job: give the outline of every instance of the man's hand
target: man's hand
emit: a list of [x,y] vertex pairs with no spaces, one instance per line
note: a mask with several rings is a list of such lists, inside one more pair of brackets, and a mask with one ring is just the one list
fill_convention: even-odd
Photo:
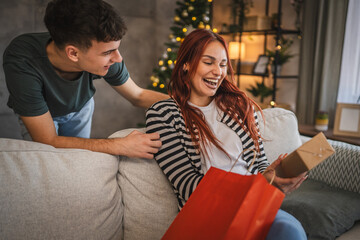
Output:
[[157,153],[162,144],[160,140],[160,135],[157,133],[146,134],[135,130],[136,131],[133,131],[128,135],[126,137],[122,138],[121,145],[119,145],[120,149],[119,150],[124,156],[133,157],[147,158],[150,159],[154,158],[154,154]]
[[[307,179],[307,172],[303,172],[305,173],[299,175],[299,176],[291,178],[284,178],[278,177],[275,175],[273,182],[274,185],[286,194],[290,193],[296,189],[301,185],[303,181]],[[276,160],[265,170],[263,174],[266,179],[267,179],[269,183],[273,178],[275,173],[275,170],[277,166],[281,165],[281,161],[288,155],[284,154],[279,156],[277,160]]]

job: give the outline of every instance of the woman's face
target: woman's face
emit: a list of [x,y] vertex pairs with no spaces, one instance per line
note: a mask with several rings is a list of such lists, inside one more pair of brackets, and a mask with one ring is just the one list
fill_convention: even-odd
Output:
[[214,96],[218,88],[226,75],[227,71],[227,60],[226,51],[222,44],[218,41],[214,41],[209,43],[202,55],[199,62],[197,69],[194,76],[190,81],[191,85],[190,102],[198,106],[207,106],[211,102],[212,96]]

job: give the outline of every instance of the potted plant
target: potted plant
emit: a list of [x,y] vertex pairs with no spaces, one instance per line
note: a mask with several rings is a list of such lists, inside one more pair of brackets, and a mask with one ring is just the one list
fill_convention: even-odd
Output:
[[[281,66],[287,62],[293,57],[296,56],[290,52],[289,49],[293,43],[293,40],[291,39],[287,39],[281,36],[280,43],[281,48],[279,49],[278,50],[278,59],[277,64],[278,70],[277,68],[277,73],[280,73]],[[272,72],[274,73],[274,67],[276,54],[276,50],[272,51],[273,50],[266,49],[266,54],[270,59],[271,64],[272,68]]]
[[265,82],[256,82],[256,85],[254,86],[249,86],[251,87],[246,89],[246,90],[251,93],[254,97],[260,97],[260,103],[263,104],[264,102],[264,98],[265,98],[272,95],[274,91],[273,88],[268,87],[263,83]]
[[229,28],[230,32],[234,33],[238,32],[242,32],[243,28],[243,24],[245,19],[245,15],[249,13],[251,7],[253,7],[253,0],[232,0],[232,2],[230,5],[230,6],[232,10],[233,24],[231,24]]
[[317,115],[316,114],[315,125],[315,129],[319,131],[327,131],[328,129],[328,125],[329,117],[327,112],[325,111],[319,111]]

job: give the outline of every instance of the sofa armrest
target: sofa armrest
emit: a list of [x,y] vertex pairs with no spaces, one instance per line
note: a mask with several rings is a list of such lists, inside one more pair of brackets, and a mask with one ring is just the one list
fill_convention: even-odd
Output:
[[360,193],[360,146],[358,146],[338,141],[328,140],[328,141],[332,146],[335,149],[336,153],[320,164],[309,172],[309,178],[327,183],[328,185],[339,188],[349,191]]

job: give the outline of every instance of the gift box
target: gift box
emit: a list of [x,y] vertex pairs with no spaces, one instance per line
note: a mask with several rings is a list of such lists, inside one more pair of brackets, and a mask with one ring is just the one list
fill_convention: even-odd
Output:
[[310,140],[288,155],[281,163],[276,170],[277,176],[282,177],[294,177],[300,175],[300,174],[310,170],[329,157],[336,152],[328,142],[324,134],[321,132]]

